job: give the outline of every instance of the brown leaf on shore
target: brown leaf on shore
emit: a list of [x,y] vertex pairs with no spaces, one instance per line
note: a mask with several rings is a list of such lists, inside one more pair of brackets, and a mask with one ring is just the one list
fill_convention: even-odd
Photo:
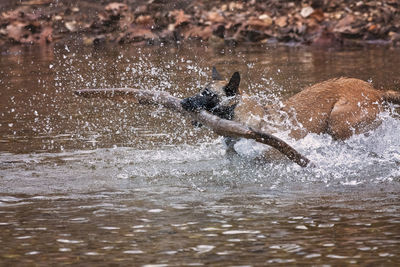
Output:
[[135,19],[135,23],[141,25],[145,27],[152,27],[155,23],[153,18],[149,15],[140,15]]
[[208,12],[207,16],[207,20],[213,23],[222,23],[226,21],[226,20],[223,15],[219,12],[211,11],[212,12]]
[[11,20],[16,20],[22,17],[24,13],[21,9],[18,8],[18,9],[7,11],[2,13],[1,16],[2,19],[8,20],[13,21]]
[[[98,18],[99,18],[103,25],[107,25],[108,26],[112,24],[114,24],[118,21],[119,21],[127,15],[128,7],[126,4],[113,2],[109,4],[104,8],[105,12],[104,14],[100,13],[98,14]],[[120,29],[124,28],[123,25]],[[124,21],[121,22],[124,24]]]
[[310,16],[310,18],[312,18],[316,20],[317,22],[321,22],[325,19],[324,12],[323,13],[322,9],[315,9],[313,13]]
[[170,12],[170,16],[174,17],[175,23],[173,24],[174,28],[187,24],[190,22],[191,17],[185,13],[182,9],[178,10],[174,10]]
[[115,16],[119,15],[123,12],[128,10],[128,6],[126,4],[122,3],[112,2],[105,7],[105,11],[109,12],[110,13]]
[[78,28],[78,25],[76,21],[75,20],[73,21],[64,22],[66,23],[64,24],[67,29],[71,32],[76,32]]
[[334,28],[334,32],[343,33],[349,33],[351,34],[356,32],[356,30],[352,28],[351,24],[355,22],[355,18],[354,16],[349,14],[349,15],[346,16],[339,21]]
[[306,18],[310,16],[314,11],[314,9],[310,6],[305,6],[307,7],[303,7],[300,12],[300,15],[304,18]]
[[6,27],[6,32],[7,36],[15,42],[21,42],[22,39],[25,34],[27,34],[25,28],[28,24],[28,23],[21,22],[19,21],[14,21]]
[[148,6],[146,5],[141,5],[137,7],[136,6],[136,10],[135,8],[134,14],[139,15],[141,15],[147,12],[148,10]]
[[378,26],[376,24],[372,24],[368,26],[367,30],[371,32],[377,32]]
[[105,6],[104,11],[106,12],[99,12],[97,15],[98,21],[92,22],[90,28],[97,29],[97,33],[102,32],[119,31],[123,31],[127,29],[129,25],[133,22],[133,15],[128,11],[128,7],[126,4],[113,2]]
[[272,25],[273,21],[272,20],[268,15],[264,14],[257,17],[250,17],[247,22],[247,26],[248,25],[250,29],[257,30],[263,30],[267,28]]
[[277,18],[274,20],[275,25],[277,25],[279,27],[283,27],[287,26],[287,18],[286,16],[282,16]]
[[233,11],[236,10],[240,10],[244,8],[244,6],[242,2],[241,4],[239,0],[238,2],[230,2],[228,6],[229,10]]
[[355,19],[356,18],[352,15],[349,14],[343,17],[343,18],[339,20],[335,27],[336,29],[340,29],[346,27],[347,27],[352,23],[354,23]]

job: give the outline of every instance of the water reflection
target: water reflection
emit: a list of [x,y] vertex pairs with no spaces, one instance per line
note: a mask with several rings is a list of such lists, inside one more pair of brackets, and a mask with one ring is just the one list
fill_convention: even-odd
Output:
[[90,101],[72,96],[73,89],[93,87],[134,87],[157,90],[166,90],[180,97],[192,94],[206,82],[212,65],[216,65],[225,76],[238,69],[243,75],[243,87],[267,102],[286,97],[306,85],[341,75],[371,80],[379,87],[395,89],[400,59],[398,51],[378,48],[339,51],[313,50],[306,48],[272,47],[258,47],[217,50],[201,47],[134,48],[130,47],[76,48],[65,46],[41,50],[37,48],[11,48],[2,52],[0,67],[0,182],[0,256],[2,264],[19,265],[102,264],[175,266],[180,265],[323,265],[345,265],[350,264],[395,265],[399,263],[399,232],[400,149],[398,112],[395,108],[382,114],[386,122],[367,136],[356,136],[345,142],[335,142],[328,136],[309,135],[298,142],[287,140],[319,165],[314,169],[303,169],[280,157],[262,165],[243,158],[227,158],[219,138],[206,129],[193,129],[189,121],[158,107],[146,107],[123,103]]

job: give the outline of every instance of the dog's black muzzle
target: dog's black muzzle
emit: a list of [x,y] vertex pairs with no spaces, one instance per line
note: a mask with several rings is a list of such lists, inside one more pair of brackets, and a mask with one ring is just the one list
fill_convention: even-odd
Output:
[[184,109],[188,111],[192,111],[197,110],[201,108],[201,105],[200,105],[198,100],[193,99],[193,97],[189,97],[187,98],[186,98],[181,101],[181,105],[183,108]]
[[219,101],[217,96],[213,94],[199,94],[194,96],[186,98],[181,101],[181,104],[184,109],[188,111],[203,110],[211,111],[212,109],[218,105]]

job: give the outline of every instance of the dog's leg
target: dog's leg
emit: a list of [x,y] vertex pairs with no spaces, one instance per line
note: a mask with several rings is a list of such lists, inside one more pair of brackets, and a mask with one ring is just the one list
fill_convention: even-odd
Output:
[[379,105],[375,103],[365,103],[354,101],[349,101],[345,98],[340,98],[335,104],[330,114],[327,127],[327,132],[332,135],[335,139],[339,139],[343,140],[348,138],[354,134],[358,134],[366,132],[377,127],[379,123],[376,119],[377,115],[379,112]]
[[223,140],[226,147],[226,155],[229,156],[237,155],[237,153],[234,147],[234,146],[237,141],[237,139],[229,137],[224,137],[224,140]]

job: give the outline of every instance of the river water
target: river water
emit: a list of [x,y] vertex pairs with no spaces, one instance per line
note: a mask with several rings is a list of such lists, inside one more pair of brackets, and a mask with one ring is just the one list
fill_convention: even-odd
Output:
[[227,49],[194,46],[140,48],[131,46],[90,48],[61,46],[44,48],[14,47],[1,50],[0,80],[0,265],[23,266],[87,265],[110,266],[218,266],[313,265],[336,266],[353,264],[394,266],[400,264],[400,123],[398,107],[392,106],[381,114],[383,121],[379,128],[365,135],[355,136],[344,142],[333,141],[329,136],[311,134],[298,141],[292,140],[283,133],[277,134],[316,163],[316,168],[302,168],[280,156],[265,162],[253,161],[254,147],[244,141],[238,149],[240,157],[227,158],[220,138],[205,128],[194,128],[189,120],[157,106],[141,106],[131,103],[81,99],[73,95],[73,90],[86,88],[128,87],[167,91],[179,97],[189,96],[197,92],[209,79],[211,67],[215,65],[225,77],[239,69],[242,76],[241,89],[267,103],[279,101],[313,83],[339,76],[349,76],[371,81],[377,88],[400,89],[400,50],[381,47],[338,50],[324,50],[299,47],[246,47]]

